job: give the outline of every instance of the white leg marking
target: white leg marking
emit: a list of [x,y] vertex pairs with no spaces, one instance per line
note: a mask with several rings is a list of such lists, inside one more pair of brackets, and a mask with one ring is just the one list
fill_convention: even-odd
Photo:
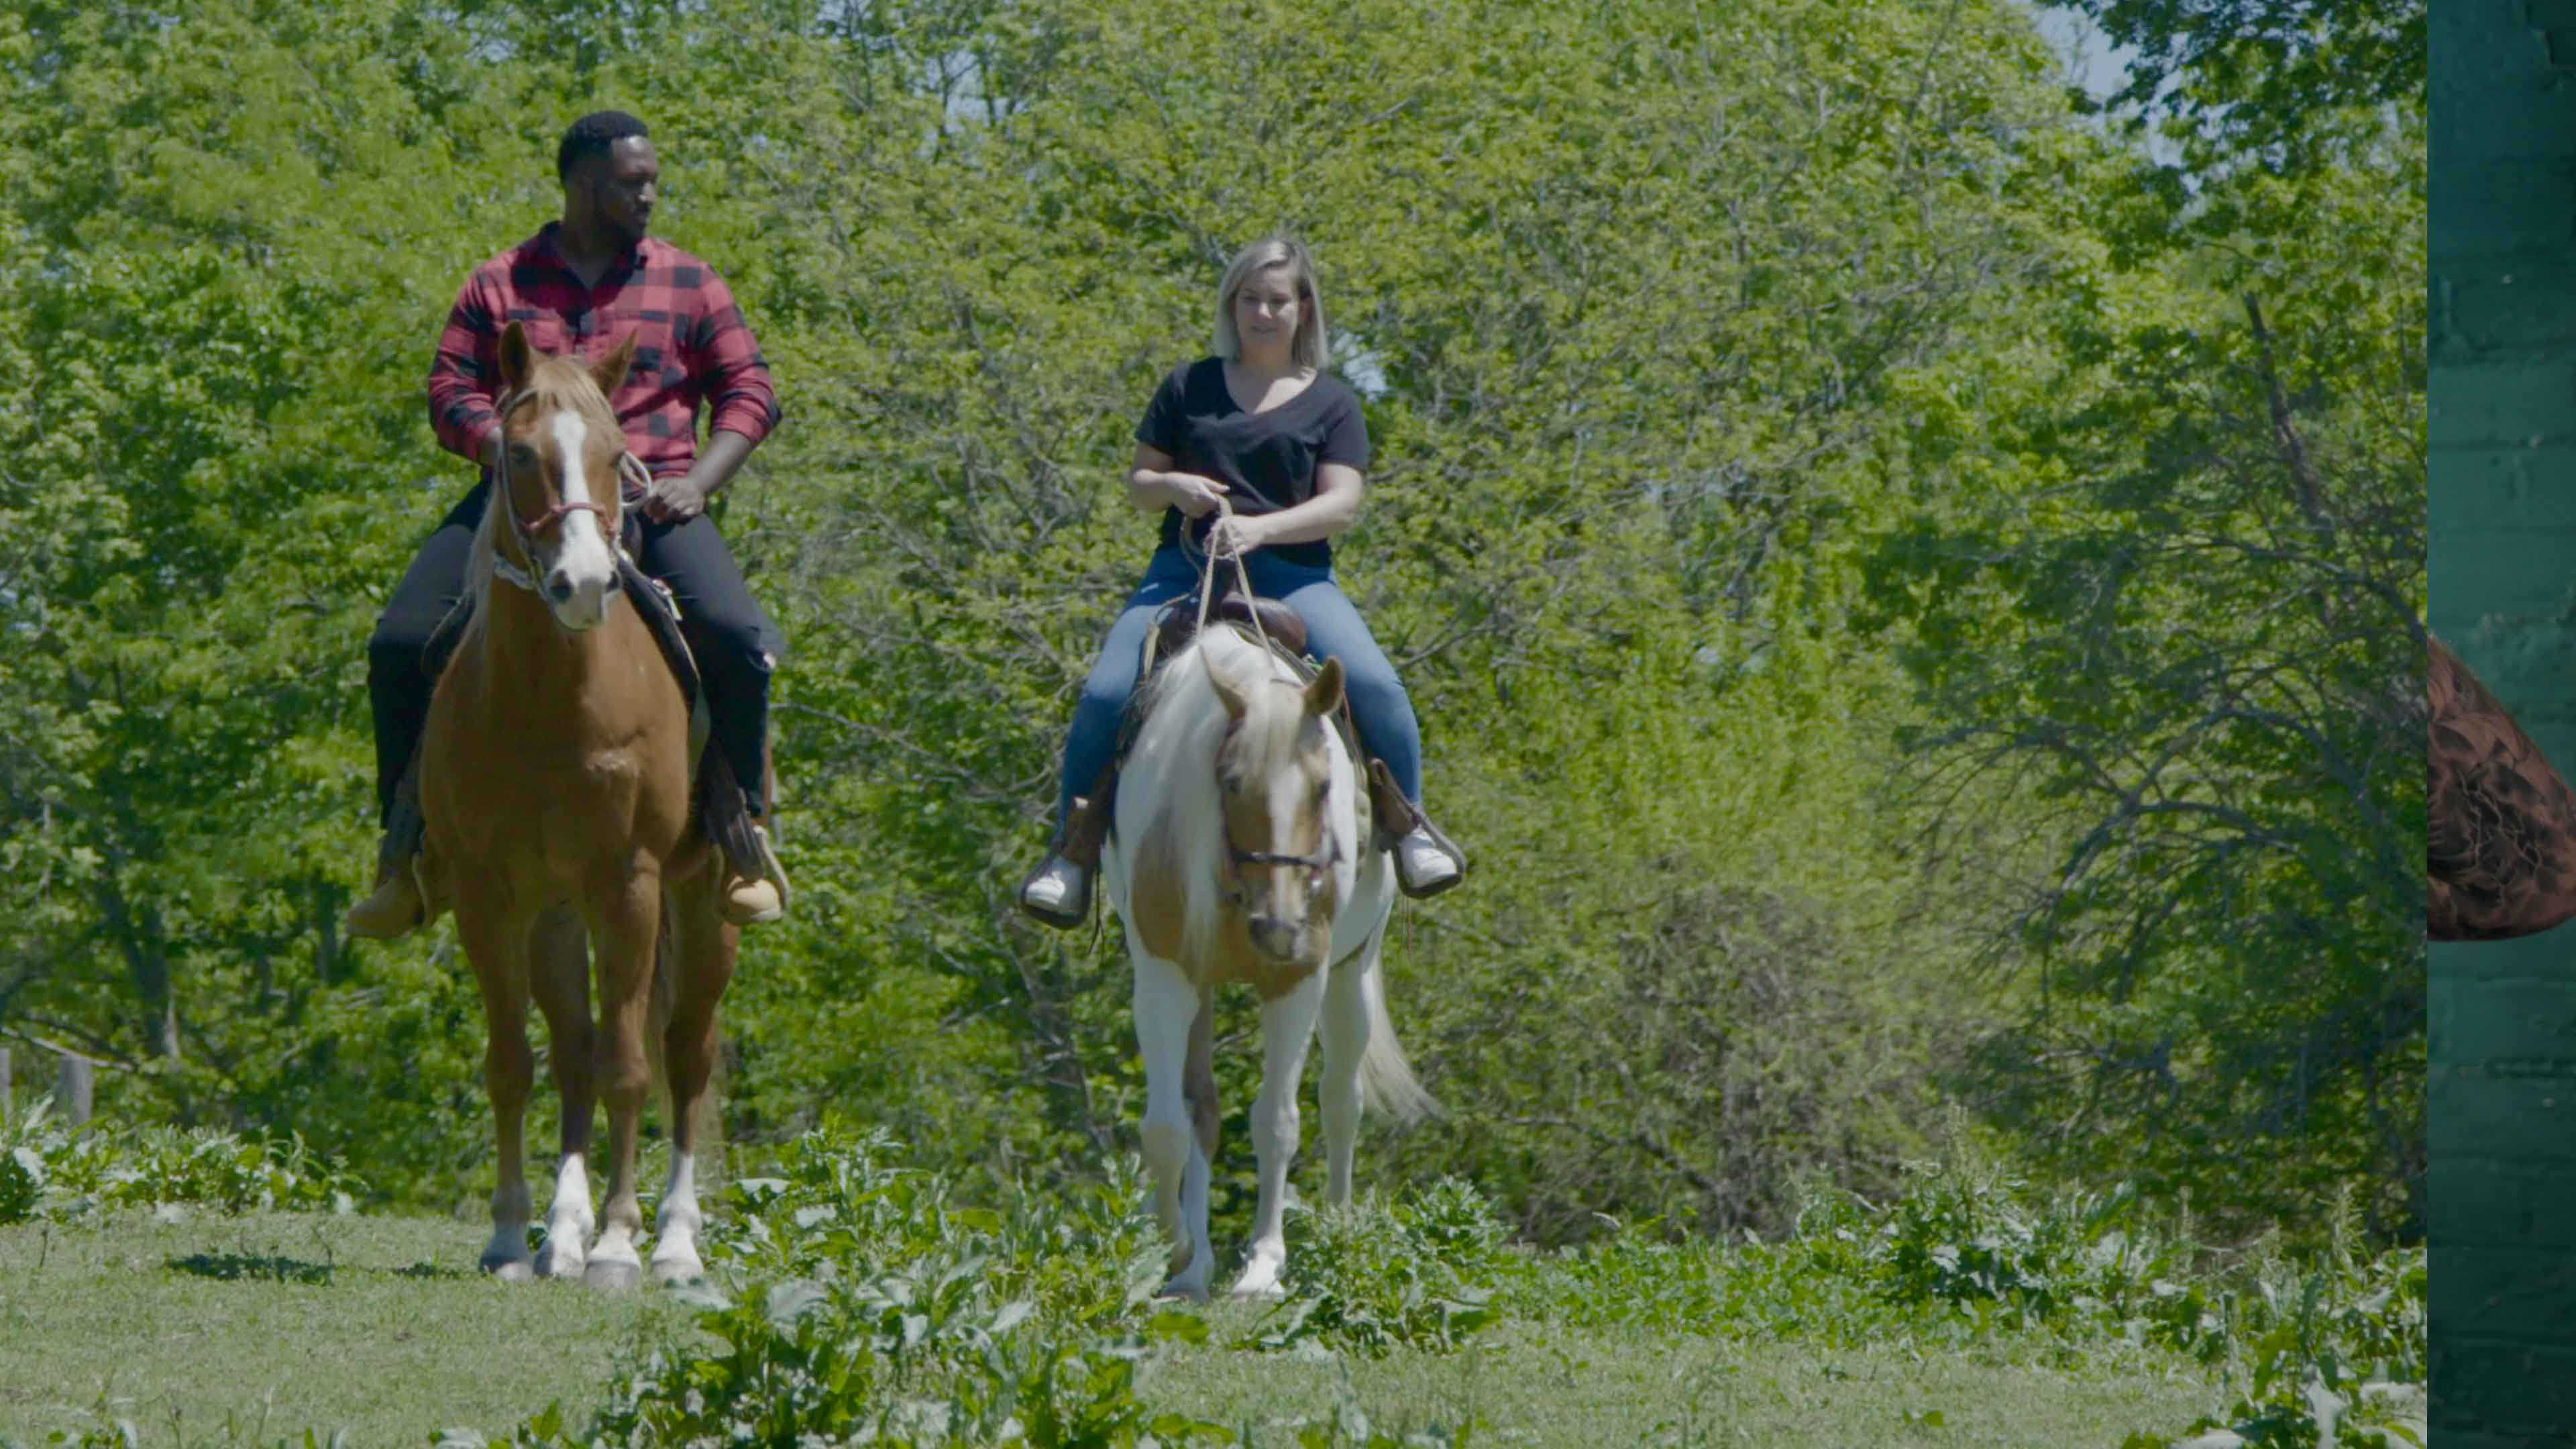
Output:
[[[1155,1183],[1157,1215],[1172,1242],[1168,1270],[1177,1275],[1167,1292],[1186,1290],[1181,1281],[1207,1251],[1203,1232],[1194,1237],[1183,1210],[1183,1181],[1197,1153],[1183,1084],[1189,1032],[1197,1011],[1198,993],[1175,964],[1146,954],[1130,935],[1134,971],[1134,1019],[1147,1087],[1147,1104],[1141,1133],[1143,1156]],[[1196,1297],[1205,1296],[1205,1273],[1199,1273]]]
[[650,1268],[657,1279],[667,1283],[682,1283],[704,1277],[704,1268],[695,1246],[704,1222],[694,1186],[694,1153],[675,1152],[670,1175],[655,1217],[656,1240]]
[[1331,973],[1320,1023],[1322,1058],[1319,1094],[1328,1159],[1327,1205],[1334,1208],[1348,1207],[1352,1198],[1354,1149],[1362,1114],[1361,1065],[1371,1040],[1371,1017],[1365,992],[1369,973],[1377,969],[1374,950]]
[[1258,1158],[1258,1194],[1253,1239],[1245,1267],[1232,1292],[1238,1297],[1277,1296],[1285,1260],[1284,1223],[1288,1172],[1299,1142],[1298,1096],[1306,1053],[1326,996],[1328,970],[1315,973],[1285,995],[1264,1005],[1261,1012],[1264,1049],[1263,1086],[1252,1110],[1251,1129]]
[[595,1225],[583,1154],[567,1152],[560,1161],[546,1222],[546,1242],[536,1267],[541,1276],[579,1278],[587,1263],[586,1243]]

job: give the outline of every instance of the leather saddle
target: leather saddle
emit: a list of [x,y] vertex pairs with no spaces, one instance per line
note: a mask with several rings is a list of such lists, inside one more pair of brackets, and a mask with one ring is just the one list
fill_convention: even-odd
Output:
[[[1249,635],[1256,626],[1292,663],[1304,660],[1307,644],[1305,625],[1291,607],[1276,599],[1248,598],[1230,586],[1209,605],[1209,621],[1241,625]],[[1157,616],[1145,642],[1137,678],[1149,678],[1159,660],[1172,657],[1188,646],[1198,631],[1198,608],[1195,596],[1168,603]]]

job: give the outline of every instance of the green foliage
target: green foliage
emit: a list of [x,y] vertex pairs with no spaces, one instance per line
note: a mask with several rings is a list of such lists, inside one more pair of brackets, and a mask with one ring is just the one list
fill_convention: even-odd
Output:
[[2422,106],[2427,88],[2427,6],[2423,0],[2092,0],[2050,0],[2053,5],[2084,13],[2118,45],[2138,51],[2126,84],[2111,102],[2169,122],[2169,134],[2193,141],[2204,165],[2215,152],[2281,165],[2314,164],[2319,142],[2334,133],[2336,120],[2377,106]]
[[42,1101],[0,1131],[0,1226],[38,1219],[68,1220],[108,1208],[201,1205],[236,1214],[250,1211],[351,1210],[365,1184],[309,1150],[300,1136],[268,1141],[211,1129],[63,1127]]
[[1474,1185],[1448,1178],[1387,1206],[1356,1206],[1348,1212],[1301,1213],[1291,1219],[1284,1302],[1256,1331],[1249,1344],[1275,1351],[1310,1342],[1379,1357],[1399,1347],[1436,1352],[1453,1352],[1500,1318],[1492,1287],[1506,1230]]

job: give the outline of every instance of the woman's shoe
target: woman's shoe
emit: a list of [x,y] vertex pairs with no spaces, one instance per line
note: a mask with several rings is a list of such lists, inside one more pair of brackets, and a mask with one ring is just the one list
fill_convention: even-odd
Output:
[[1422,899],[1447,891],[1463,881],[1467,866],[1463,852],[1430,821],[1420,806],[1401,793],[1383,760],[1371,759],[1367,770],[1378,846],[1393,853],[1399,889],[1410,898]]
[[1065,858],[1060,852],[1051,851],[1044,861],[1022,881],[1017,899],[1024,912],[1043,924],[1056,929],[1068,929],[1080,924],[1090,912],[1093,872]]

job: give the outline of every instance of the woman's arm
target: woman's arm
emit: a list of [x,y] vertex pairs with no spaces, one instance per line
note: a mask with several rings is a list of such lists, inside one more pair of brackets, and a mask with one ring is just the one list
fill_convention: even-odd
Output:
[[1140,510],[1156,513],[1167,507],[1177,508],[1187,517],[1198,518],[1210,513],[1227,490],[1225,484],[1202,476],[1173,470],[1174,458],[1149,445],[1138,443],[1128,477],[1129,501]]
[[1318,465],[1314,495],[1304,502],[1279,512],[1253,516],[1237,516],[1221,524],[1210,535],[1211,545],[1222,557],[1238,550],[1245,552],[1268,545],[1304,543],[1330,538],[1347,529],[1355,519],[1364,491],[1363,474],[1356,468],[1338,462]]

